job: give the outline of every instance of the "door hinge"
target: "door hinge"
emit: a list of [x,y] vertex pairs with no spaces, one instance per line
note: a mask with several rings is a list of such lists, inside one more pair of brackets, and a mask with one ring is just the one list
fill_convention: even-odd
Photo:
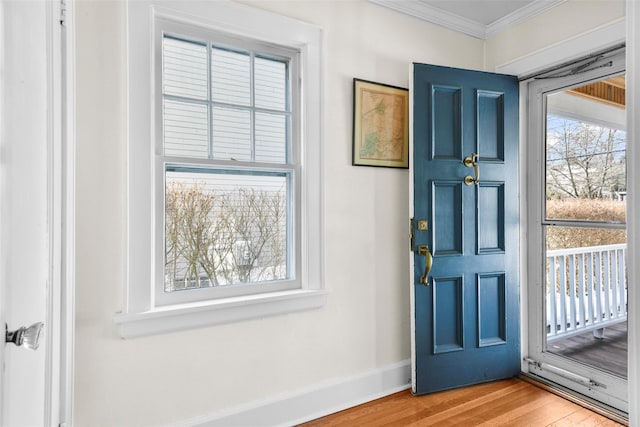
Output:
[[410,251],[413,252],[414,250],[414,218],[410,218],[410,230],[409,234],[410,242]]
[[66,26],[67,6],[67,0],[60,0],[60,25],[65,26]]

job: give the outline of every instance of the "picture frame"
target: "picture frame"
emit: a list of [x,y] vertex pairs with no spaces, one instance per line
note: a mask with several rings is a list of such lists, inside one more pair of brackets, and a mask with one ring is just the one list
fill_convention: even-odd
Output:
[[409,168],[409,94],[408,89],[354,78],[353,83],[353,158],[352,165],[397,168]]

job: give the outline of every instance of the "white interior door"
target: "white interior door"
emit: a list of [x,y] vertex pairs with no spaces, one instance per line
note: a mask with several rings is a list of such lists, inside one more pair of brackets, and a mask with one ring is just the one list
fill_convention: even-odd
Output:
[[54,17],[56,5],[45,1],[1,1],[0,8],[2,34],[0,42],[0,133],[0,324],[7,324],[9,331],[38,322],[45,322],[39,349],[32,350],[9,343],[0,346],[1,374],[0,419],[1,425],[14,426],[58,425],[54,408],[58,405],[57,394],[51,392],[57,385],[53,341],[56,328],[51,322],[58,280],[53,279],[59,268],[54,267],[56,236],[55,230],[53,166],[52,143],[60,122],[56,120],[54,70],[55,59],[52,36],[58,31],[60,17]]

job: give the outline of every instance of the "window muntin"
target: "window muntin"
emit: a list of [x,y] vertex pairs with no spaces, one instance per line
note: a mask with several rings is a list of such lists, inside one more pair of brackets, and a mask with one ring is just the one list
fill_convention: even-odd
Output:
[[[161,154],[157,155],[157,165],[163,169],[163,221],[164,259],[156,264],[163,266],[163,287],[157,287],[156,302],[161,304],[299,288],[299,251],[295,242],[299,231],[299,207],[300,200],[297,151],[295,98],[298,92],[290,84],[299,53],[289,49],[258,45],[252,41],[233,40],[233,45],[224,36],[203,39],[199,33],[196,38],[180,32],[164,31],[161,38],[162,68]],[[180,292],[180,297],[170,297],[177,291],[194,289],[207,292]]]

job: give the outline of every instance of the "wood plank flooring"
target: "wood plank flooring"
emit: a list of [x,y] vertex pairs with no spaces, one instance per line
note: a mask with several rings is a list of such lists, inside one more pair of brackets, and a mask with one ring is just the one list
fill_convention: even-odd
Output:
[[591,426],[606,427],[622,425],[520,379],[510,379],[422,396],[413,396],[409,390],[398,393],[303,424],[307,427],[326,426],[510,426],[551,426],[556,427],[579,426]]
[[601,369],[622,377],[627,379],[627,321],[605,328],[604,338],[600,339],[594,338],[593,333],[589,332],[570,338],[557,340],[549,344],[547,350],[552,353],[558,354]]

